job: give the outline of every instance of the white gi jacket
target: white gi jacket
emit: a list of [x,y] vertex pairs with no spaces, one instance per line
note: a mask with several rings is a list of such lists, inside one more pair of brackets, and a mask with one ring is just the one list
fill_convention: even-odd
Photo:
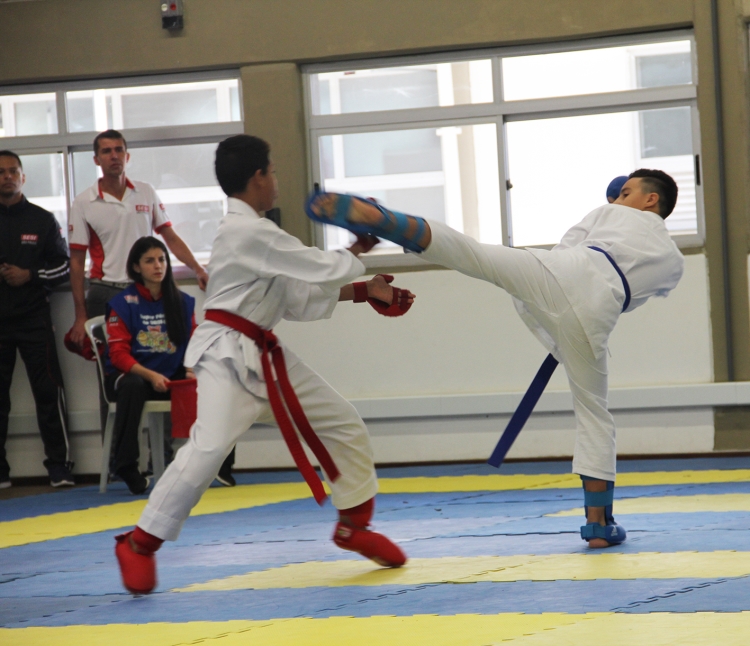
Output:
[[[626,311],[632,311],[654,296],[666,297],[678,283],[684,271],[684,258],[670,236],[663,219],[654,213],[616,204],[608,204],[595,209],[565,234],[559,244],[551,250],[529,249],[557,280],[582,325],[596,356],[606,351],[608,338],[621,312],[625,297],[622,280],[604,254],[588,248],[595,245],[611,255],[627,279],[631,292],[631,301]],[[556,346],[549,334],[538,324],[522,302],[514,298],[517,310],[531,330],[554,356],[558,354]]]
[[[347,250],[325,251],[305,246],[296,238],[282,230],[274,223],[258,215],[251,207],[241,200],[228,198],[228,211],[219,225],[208,267],[209,281],[203,308],[224,310],[240,316],[267,330],[271,329],[282,319],[297,321],[312,321],[330,317],[338,301],[340,288],[363,274],[366,269],[361,261]],[[185,367],[195,367],[208,349],[216,344],[211,357],[227,359],[234,363],[238,377],[248,391],[265,399],[267,394],[263,377],[259,351],[254,342],[237,331],[212,321],[204,321],[193,333],[185,357]],[[284,347],[287,368],[291,369],[300,359]]]

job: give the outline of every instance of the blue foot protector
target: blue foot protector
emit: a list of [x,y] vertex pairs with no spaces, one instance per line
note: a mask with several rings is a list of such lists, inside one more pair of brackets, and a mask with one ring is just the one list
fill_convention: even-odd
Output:
[[[309,218],[319,223],[337,226],[348,230],[356,234],[370,234],[393,242],[411,251],[419,253],[425,250],[415,242],[422,237],[425,230],[425,221],[421,218],[386,209],[373,200],[351,195],[320,192],[314,192],[308,198],[305,205],[305,211]],[[351,221],[348,217],[354,201],[364,202],[377,208],[385,216],[385,221],[380,225],[364,224]],[[410,227],[409,217],[413,217],[417,224],[416,230],[407,237]],[[335,211],[330,215],[330,207],[325,203],[329,201],[335,201]],[[329,215],[320,215],[321,211],[329,212]]]
[[612,512],[614,488],[614,482],[605,481],[607,488],[605,492],[593,492],[585,490],[585,482],[598,479],[581,475],[584,492],[585,514],[587,518],[589,506],[605,508],[605,526],[595,523],[588,523],[580,528],[581,538],[587,541],[596,538],[601,538],[608,542],[610,546],[620,544],[626,540],[626,530],[615,522]]

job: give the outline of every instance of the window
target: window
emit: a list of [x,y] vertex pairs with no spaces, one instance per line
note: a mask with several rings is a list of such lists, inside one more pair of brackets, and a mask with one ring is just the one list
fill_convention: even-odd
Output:
[[[680,190],[677,208],[665,223],[681,247],[703,243],[702,198],[699,173],[700,159],[693,39],[689,31],[658,34],[543,46],[343,64],[314,65],[305,69],[312,177],[323,189],[372,197],[394,209],[438,220],[483,242],[523,246],[551,246],[589,211],[605,202],[605,190],[612,178],[642,167],[663,169],[674,177]],[[365,259],[368,265],[409,264],[419,261],[399,255],[395,245],[381,244]],[[350,233],[334,227],[316,225],[320,246],[338,248],[350,244]]]
[[28,199],[54,213],[66,235],[68,211],[74,197],[95,183],[99,176],[93,157],[92,143],[96,133],[111,128],[119,130],[126,138],[131,158],[127,171],[128,176],[152,184],[156,189],[176,230],[200,259],[207,259],[218,222],[225,211],[226,200],[213,175],[213,159],[216,143],[225,137],[243,132],[238,74],[200,74],[80,83],[38,88],[35,93],[25,89],[24,95],[7,88],[7,94],[0,94],[0,147],[10,149],[21,156],[26,177],[24,192]]

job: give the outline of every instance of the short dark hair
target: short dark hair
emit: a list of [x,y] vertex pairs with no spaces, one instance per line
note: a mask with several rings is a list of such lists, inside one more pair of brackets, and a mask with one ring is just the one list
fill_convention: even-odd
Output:
[[125,148],[127,151],[127,143],[123,135],[118,131],[113,129],[109,129],[105,131],[98,134],[95,138],[93,144],[93,149],[96,155],[97,153],[98,155],[99,141],[104,138],[111,139],[118,139],[122,140]]
[[259,170],[265,175],[268,169],[269,163],[270,145],[265,141],[257,137],[243,134],[231,137],[221,142],[217,148],[215,159],[215,172],[218,182],[226,195],[231,196],[244,191],[248,182]]
[[16,159],[20,167],[23,168],[21,160],[19,156],[15,152],[8,150],[0,150],[0,157],[5,156],[7,156],[12,157]]
[[661,170],[647,169],[638,169],[630,174],[628,178],[640,178],[644,192],[653,192],[658,194],[659,198],[658,206],[659,214],[665,220],[673,211],[677,200],[678,192],[678,188],[674,179],[669,175]]

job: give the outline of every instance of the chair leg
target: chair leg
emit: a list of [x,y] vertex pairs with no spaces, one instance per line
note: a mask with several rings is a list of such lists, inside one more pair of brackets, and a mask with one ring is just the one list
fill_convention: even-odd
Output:
[[113,439],[113,435],[115,419],[115,413],[109,411],[107,418],[104,435],[102,449],[102,455],[99,492],[104,494],[107,488],[109,473],[110,458]]
[[149,416],[149,429],[151,448],[151,456],[154,475],[155,484],[163,474],[165,469],[164,456],[164,419],[162,413],[151,413]]

